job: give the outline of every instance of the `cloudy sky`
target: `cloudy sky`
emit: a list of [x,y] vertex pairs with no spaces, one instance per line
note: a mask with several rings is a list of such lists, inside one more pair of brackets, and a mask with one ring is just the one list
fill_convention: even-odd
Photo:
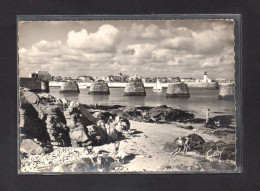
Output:
[[19,34],[18,49],[19,55],[19,70],[20,76],[28,76],[30,72],[37,70],[44,70],[49,71],[52,75],[69,76],[76,77],[80,75],[105,76],[121,72],[131,76],[135,74],[142,76],[192,77],[197,78],[201,78],[204,71],[208,72],[209,77],[213,79],[218,78],[234,79],[234,25],[233,21],[221,20],[162,20],[152,21],[65,21],[23,22],[19,24]]

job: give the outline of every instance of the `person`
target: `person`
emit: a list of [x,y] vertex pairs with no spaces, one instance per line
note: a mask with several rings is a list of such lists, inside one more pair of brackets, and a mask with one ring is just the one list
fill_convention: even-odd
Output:
[[209,108],[206,112],[206,123],[210,122],[209,121],[210,110]]

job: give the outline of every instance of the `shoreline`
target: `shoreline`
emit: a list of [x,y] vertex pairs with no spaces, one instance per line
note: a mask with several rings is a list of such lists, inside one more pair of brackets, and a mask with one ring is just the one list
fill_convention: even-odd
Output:
[[[234,144],[235,140],[235,129],[233,126],[233,119],[228,116],[223,117],[219,116],[213,118],[209,123],[205,125],[205,120],[197,118],[193,114],[186,111],[171,108],[166,106],[152,107],[145,106],[137,107],[128,107],[120,105],[107,106],[99,105],[88,105],[82,104],[72,101],[64,100],[54,97],[49,94],[43,94],[39,95],[30,93],[26,100],[21,100],[27,105],[34,108],[39,112],[43,112],[48,116],[53,116],[57,118],[55,123],[44,119],[47,124],[47,130],[57,123],[61,123],[62,120],[56,112],[61,109],[67,121],[66,126],[70,124],[69,119],[80,111],[79,119],[85,116],[90,120],[95,120],[96,117],[103,115],[105,119],[117,116],[130,122],[130,129],[115,140],[120,143],[119,151],[123,153],[126,163],[122,163],[116,160],[115,145],[114,141],[97,145],[93,145],[93,154],[88,154],[87,147],[73,146],[58,146],[53,145],[53,150],[47,153],[38,155],[21,155],[21,166],[20,173],[35,173],[90,172],[130,172],[164,172],[171,173],[180,172],[184,173],[195,172],[208,172],[222,170],[235,170],[234,160],[224,159],[221,161],[209,161],[209,159],[205,159],[205,152],[200,154],[196,151],[190,151],[186,154],[181,153],[175,156],[171,155],[173,143],[176,138],[180,136],[186,136],[194,133],[202,137],[206,142],[215,143],[219,141],[225,141],[224,147],[229,144]],[[101,152],[104,160],[110,161],[109,165],[110,169],[107,171],[102,168],[98,170],[96,164]],[[78,108],[77,113],[71,114],[65,114],[69,107],[71,112]],[[84,138],[82,134],[77,134],[76,140]],[[83,128],[76,124],[77,128]],[[32,101],[32,97],[37,99]],[[74,128],[74,124],[72,126],[68,128]],[[40,96],[39,102],[37,100]]]
[[[187,84],[189,88],[196,89],[200,89],[217,90],[218,88],[218,83],[216,82],[182,82]],[[111,88],[125,88],[125,87],[128,82],[108,82],[108,87]],[[78,82],[79,88],[81,89],[85,89],[90,87],[91,86],[91,82]],[[60,87],[63,82],[54,81],[50,81],[49,84],[50,87]],[[156,82],[152,83],[144,83],[144,87],[147,88],[152,88],[155,86]],[[171,83],[161,83],[163,89],[167,89],[168,85],[171,84]],[[172,83],[176,83],[177,82],[172,82]]]

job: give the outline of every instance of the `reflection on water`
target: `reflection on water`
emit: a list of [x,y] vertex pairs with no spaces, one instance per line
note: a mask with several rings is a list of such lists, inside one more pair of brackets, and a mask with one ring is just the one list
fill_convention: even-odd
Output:
[[110,95],[88,95],[88,89],[81,89],[79,94],[59,94],[59,87],[50,87],[50,94],[58,97],[67,99],[77,101],[84,104],[92,104],[113,105],[136,106],[153,106],[166,105],[170,107],[176,108],[180,105],[180,109],[192,112],[193,113],[200,117],[205,117],[206,109],[211,109],[211,116],[225,114],[233,115],[235,111],[234,101],[226,100],[218,100],[218,90],[202,90],[190,89],[190,98],[166,98],[166,89],[159,91],[155,91],[152,89],[146,89],[146,96],[124,96],[123,94],[124,88],[110,88]]

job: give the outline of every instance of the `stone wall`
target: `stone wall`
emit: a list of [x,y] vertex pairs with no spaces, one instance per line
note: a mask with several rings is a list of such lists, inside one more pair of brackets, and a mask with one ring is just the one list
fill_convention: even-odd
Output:
[[219,84],[219,93],[218,98],[222,100],[227,100],[225,99],[230,100],[228,99],[232,100],[234,99],[235,91],[235,84],[233,83],[223,83]]
[[218,83],[216,82],[186,82],[186,83],[190,89],[218,89]]
[[19,81],[20,87],[22,87],[30,89],[30,91],[35,92],[49,92],[49,82],[45,81],[41,81],[34,78],[20,78]]
[[183,83],[171,83],[173,84],[169,84],[166,92],[166,97],[169,98],[189,98],[190,96],[189,92],[189,88],[188,88],[187,84]]
[[24,87],[29,89],[34,92],[41,92],[42,90],[42,88],[41,81],[39,81],[33,78],[20,78],[20,87]]
[[141,83],[143,82],[129,82],[131,83],[127,83],[125,88],[124,91],[124,96],[146,96],[146,92],[143,84]]
[[63,82],[61,86],[60,93],[80,93],[78,85],[76,82]]
[[98,94],[110,94],[109,88],[107,83],[103,82],[93,82],[93,84],[92,82],[89,90],[89,94],[93,95]]

